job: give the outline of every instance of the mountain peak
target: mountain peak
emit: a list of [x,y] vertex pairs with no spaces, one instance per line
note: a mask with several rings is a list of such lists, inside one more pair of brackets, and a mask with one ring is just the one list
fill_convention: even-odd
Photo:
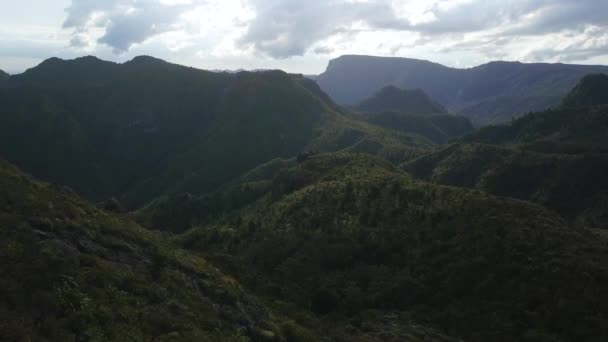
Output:
[[167,64],[169,63],[161,59],[146,55],[141,55],[135,57],[131,60],[125,63],[126,64],[148,65],[161,64]]
[[359,110],[367,112],[374,112],[393,111],[411,114],[445,114],[446,110],[440,105],[432,100],[424,91],[420,89],[404,90],[392,85],[390,85],[383,88],[371,97],[360,103],[357,107]]
[[582,78],[569,94],[565,97],[562,103],[562,107],[582,107],[608,104],[608,75],[600,73],[590,74]]

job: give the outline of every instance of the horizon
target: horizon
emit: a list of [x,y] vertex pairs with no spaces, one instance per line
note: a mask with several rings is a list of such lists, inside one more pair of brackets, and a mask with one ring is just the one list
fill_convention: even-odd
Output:
[[[243,71],[250,72],[276,70],[292,74],[301,74],[305,76],[318,76],[324,73],[326,69],[319,73],[311,74],[309,73],[295,72],[274,68],[265,68],[247,69],[243,68],[233,69],[212,69],[182,64],[170,61],[151,55],[138,55],[124,61],[116,61],[104,59],[94,55],[84,55],[70,58],[64,58],[53,56],[43,59],[38,63],[19,72],[11,72],[0,67],[0,69],[11,76],[21,74],[40,65],[47,60],[56,59],[64,61],[72,61],[89,57],[92,57],[105,62],[120,64],[124,64],[141,57],[149,57],[160,60],[164,62],[206,71],[215,72],[225,72],[234,73]],[[412,60],[418,60],[441,65],[449,68],[462,70],[475,68],[494,63],[517,63],[530,65],[535,64],[575,65],[580,66],[608,66],[608,64],[582,64],[557,62],[553,63],[547,62],[525,62],[513,60],[493,60],[477,65],[466,67],[454,67],[442,64],[431,60],[427,60],[409,57],[389,56],[380,56],[357,54],[346,54],[329,60],[328,63],[334,60],[344,57],[361,57]]]
[[604,14],[608,9],[608,3],[586,2],[571,0],[541,1],[514,0],[507,3],[500,1],[462,0],[455,1],[387,0],[354,1],[350,0],[323,1],[265,0],[101,0],[97,1],[59,0],[51,2],[25,0],[18,3],[5,4],[0,16],[4,26],[0,29],[0,69],[12,74],[18,74],[52,56],[68,59],[91,54],[108,61],[125,62],[139,55],[151,55],[173,63],[208,70],[232,70],[279,69],[287,72],[314,75],[322,73],[330,60],[343,55],[363,55],[410,58],[432,61],[449,67],[467,68],[495,61],[519,61],[527,63],[557,63],[591,65],[608,65],[608,21]]

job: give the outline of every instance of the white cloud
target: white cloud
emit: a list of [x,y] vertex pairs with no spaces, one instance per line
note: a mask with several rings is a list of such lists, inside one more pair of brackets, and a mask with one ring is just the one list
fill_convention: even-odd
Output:
[[36,6],[35,0],[21,0],[0,13],[0,64],[10,56],[29,61],[54,55],[68,57],[86,53],[121,62],[139,53],[150,54],[176,62],[205,68],[209,66],[266,67],[288,67],[290,71],[321,72],[329,58],[345,54],[365,54],[421,58],[455,66],[470,66],[496,59],[589,63],[608,63],[608,1],[556,0],[203,0],[56,0]]

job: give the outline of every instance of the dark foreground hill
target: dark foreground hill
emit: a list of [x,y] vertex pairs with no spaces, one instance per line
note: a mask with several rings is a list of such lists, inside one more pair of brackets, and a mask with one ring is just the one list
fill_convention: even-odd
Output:
[[[33,181],[5,162],[0,162],[0,275],[0,318],[0,335],[3,341],[238,341],[248,340],[265,341],[264,336],[282,337],[281,320],[276,319],[256,298],[246,293],[236,281],[222,274],[202,258],[174,247],[162,239],[128,220],[96,209],[65,189]],[[285,320],[287,329],[302,329]]]
[[[606,238],[586,230],[574,229],[556,215],[539,206],[526,202],[494,197],[483,192],[438,186],[415,181],[383,160],[361,154],[322,154],[303,158],[298,162],[278,162],[256,171],[243,178],[236,191],[248,192],[257,187],[258,192],[244,208],[215,223],[197,227],[177,239],[183,246],[203,252],[258,293],[276,299],[286,311],[303,307],[331,322],[349,322],[354,332],[369,331],[370,312],[382,311],[393,324],[406,317],[444,328],[449,334],[474,341],[546,340],[551,341],[592,340],[607,336],[606,286],[608,281]],[[386,340],[399,341],[399,330],[386,331]]]
[[8,87],[0,90],[0,155],[38,177],[71,187],[97,201],[114,195],[131,207],[140,205],[160,195],[185,191],[196,193],[211,191],[257,165],[277,157],[289,157],[308,150],[333,151],[347,148],[379,153],[396,160],[417,152],[417,145],[429,145],[429,141],[394,131],[385,131],[381,128],[343,115],[314,82],[298,75],[289,75],[279,71],[227,73],[213,73],[172,64],[149,57],[138,57],[124,64],[106,62],[93,57],[85,57],[74,60],[50,59],[20,75],[9,78]]
[[608,73],[608,66],[590,66],[559,64],[527,64],[516,62],[494,62],[468,69],[457,69],[426,61],[412,59],[363,56],[343,56],[331,61],[326,71],[317,77],[316,81],[337,103],[353,105],[358,103],[388,85],[392,85],[406,89],[421,88],[432,98],[446,107],[450,112],[462,114],[478,124],[499,123],[529,112],[543,110],[559,105],[561,100],[583,76],[592,73]]
[[167,240],[114,213],[101,211],[82,200],[68,189],[34,181],[9,164],[0,161],[0,278],[0,335],[3,341],[232,341],[304,342],[344,340],[349,341],[457,341],[416,323],[408,316],[394,317],[382,311],[368,313],[364,331],[352,328],[348,322],[320,319],[301,308],[287,308],[275,302],[262,300],[243,289],[236,280],[222,273],[203,258],[176,247]]

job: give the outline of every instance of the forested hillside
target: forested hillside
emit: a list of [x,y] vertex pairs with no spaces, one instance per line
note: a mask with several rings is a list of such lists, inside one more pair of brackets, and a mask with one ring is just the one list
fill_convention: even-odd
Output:
[[477,188],[494,194],[528,200],[542,204],[583,225],[599,228],[608,228],[608,185],[603,175],[608,167],[608,98],[603,90],[605,75],[584,77],[565,99],[563,106],[557,109],[527,115],[506,125],[486,127],[462,138],[461,142],[428,154],[404,165],[404,169],[419,178],[441,184]]
[[201,251],[257,292],[284,302],[286,307],[305,307],[317,315],[355,322],[354,329],[364,332],[369,310],[393,312],[394,318],[407,317],[446,329],[449,334],[472,340],[590,340],[605,335],[607,314],[599,303],[607,300],[604,288],[608,279],[605,253],[606,239],[588,231],[573,228],[555,214],[539,206],[525,202],[495,197],[481,192],[438,186],[417,182],[382,159],[361,154],[321,154],[311,156],[295,163],[285,163],[268,166],[266,177],[259,173],[245,177],[239,187],[243,191],[257,186],[259,193],[243,208],[214,223],[196,227],[177,239],[185,248]]
[[0,90],[0,154],[37,177],[72,187],[89,198],[99,200],[114,196],[132,207],[141,205],[160,195],[184,191],[199,193],[211,191],[249,169],[274,158],[291,156],[311,149],[329,151],[347,148],[370,150],[399,160],[416,153],[417,147],[431,144],[427,139],[390,131],[344,116],[312,80],[278,71],[233,74],[208,72],[171,64],[149,57],[139,57],[124,64],[105,62],[92,56],[69,61],[50,59],[20,75],[11,76],[8,88]]
[[[608,336],[608,178],[608,104],[605,75],[588,75],[556,102],[553,97],[585,67],[494,63],[469,70],[465,89],[456,81],[465,71],[414,60],[389,59],[368,69],[385,76],[369,79],[368,90],[403,66],[408,72],[401,85],[417,80],[442,90],[437,92],[386,87],[357,106],[343,107],[335,103],[314,81],[301,75],[272,71],[226,73],[198,70],[143,56],[121,64],[85,57],[73,60],[49,59],[22,74],[9,76],[0,87],[0,159],[0,209],[0,341],[250,341],[255,342],[370,341],[604,341]],[[448,98],[477,102],[478,108],[514,101],[484,119],[509,108],[532,108],[527,101],[556,103],[555,108],[529,113],[502,125],[474,129],[469,118],[448,113],[439,103]],[[328,73],[343,72],[344,94],[351,94],[349,68],[368,58],[350,57],[331,64]],[[545,98],[547,84],[555,86]]]

